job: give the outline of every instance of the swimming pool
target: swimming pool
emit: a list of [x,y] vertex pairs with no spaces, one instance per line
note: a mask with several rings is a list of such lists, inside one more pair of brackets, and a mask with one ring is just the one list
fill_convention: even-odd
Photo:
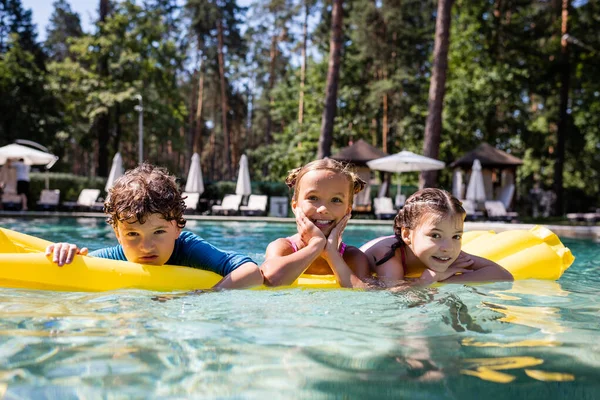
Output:
[[[564,240],[578,259],[558,282],[524,281],[473,286],[450,285],[401,293],[302,289],[270,291],[236,291],[179,296],[161,303],[156,293],[140,291],[93,293],[71,293],[0,289],[0,397],[11,398],[315,398],[480,398],[483,393],[493,393],[493,398],[596,398],[600,385],[599,303],[597,293],[600,282],[600,244],[589,241]],[[189,221],[187,227],[221,248],[241,250],[260,262],[266,245],[275,238],[293,234],[292,224],[232,222],[221,223]],[[102,219],[3,219],[2,226],[54,241],[76,241],[94,249],[116,243],[110,229]],[[390,226],[349,226],[343,240],[357,246],[376,236],[390,234]]]

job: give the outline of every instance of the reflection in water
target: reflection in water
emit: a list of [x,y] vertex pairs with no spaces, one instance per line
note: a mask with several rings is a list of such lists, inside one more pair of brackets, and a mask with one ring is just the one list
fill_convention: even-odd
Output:
[[461,373],[477,377],[484,380],[500,383],[508,383],[513,381],[516,377],[506,373],[498,372],[504,370],[519,369],[542,364],[543,360],[533,357],[500,357],[498,358],[476,359],[467,359],[463,361],[467,364],[465,369],[461,370]]
[[[399,293],[338,290],[305,290],[206,292],[194,297],[185,293],[152,293],[141,291],[124,291],[100,293],[58,293],[29,290],[0,289],[0,398],[289,398],[393,398],[478,399],[482,393],[492,393],[495,399],[597,398],[600,387],[598,277],[600,245],[568,243],[577,257],[576,264],[565,273],[559,283],[542,281],[469,285],[448,285]],[[260,261],[268,242],[293,233],[294,225],[190,222],[188,228],[220,247],[245,252]],[[89,244],[96,248],[116,244],[111,228],[102,220],[78,223],[23,220],[3,221],[6,226],[47,239]],[[361,245],[366,238],[384,235],[367,227],[348,226],[349,245]]]
[[[490,341],[478,341],[473,338],[466,338],[462,340],[461,344],[468,347],[487,348],[503,348],[507,349],[520,348],[550,347],[557,348],[564,344],[556,339],[556,335],[569,331],[561,323],[560,309],[556,307],[530,305],[522,298],[532,296],[537,302],[541,302],[543,297],[567,297],[570,293],[563,290],[558,282],[536,281],[515,281],[510,289],[498,291],[493,289],[489,293],[506,302],[519,301],[528,305],[500,304],[487,301],[482,302],[480,307],[489,309],[504,315],[499,321],[535,328],[547,337],[536,339],[519,340],[506,343]],[[500,383],[508,383],[515,380],[516,376],[499,371],[505,370],[524,369],[525,374],[534,379],[542,381],[568,381],[574,379],[574,375],[560,372],[551,372],[527,369],[529,367],[544,364],[544,360],[536,357],[522,356],[515,357],[505,357],[470,359],[464,360],[467,367],[460,372],[466,375],[474,376],[484,380]]]

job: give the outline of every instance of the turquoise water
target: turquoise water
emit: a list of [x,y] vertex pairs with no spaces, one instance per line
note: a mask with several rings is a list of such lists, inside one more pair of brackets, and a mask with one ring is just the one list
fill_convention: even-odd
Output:
[[[128,291],[97,293],[69,293],[0,288],[0,399],[47,398],[67,399],[124,398],[346,398],[475,399],[485,395],[495,399],[598,398],[600,387],[600,305],[597,294],[600,283],[600,244],[587,241],[564,240],[578,259],[558,282],[528,281],[471,286],[450,285],[401,293],[340,290],[303,290],[206,292],[194,295],[177,293],[170,301],[158,301],[154,292]],[[221,248],[241,250],[261,262],[265,246],[274,238],[293,234],[294,225],[238,222],[216,223],[190,221],[187,227]],[[94,249],[116,243],[111,231],[102,219],[2,219],[2,226],[54,241],[75,241]],[[377,236],[389,234],[390,227],[349,226],[343,238],[350,244],[359,245]]]

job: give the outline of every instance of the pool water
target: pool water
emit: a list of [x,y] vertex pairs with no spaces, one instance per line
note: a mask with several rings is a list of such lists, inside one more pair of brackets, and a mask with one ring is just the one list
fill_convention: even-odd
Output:
[[[558,282],[526,281],[469,286],[451,285],[403,292],[299,289],[256,291],[205,292],[196,294],[174,293],[169,301],[158,297],[158,293],[134,290],[97,293],[50,292],[16,289],[0,289],[0,399],[45,398],[69,399],[122,398],[317,398],[345,398],[476,399],[484,395],[496,399],[598,398],[600,391],[600,305],[597,294],[600,283],[600,244],[589,241],[563,240],[578,259]],[[218,223],[190,221],[186,227],[221,248],[240,250],[260,262],[267,244],[273,239],[294,234],[294,224],[232,222]],[[102,219],[4,219],[1,226],[55,241],[72,241],[95,249],[116,243],[111,230]],[[390,234],[391,226],[348,226],[343,241],[357,246],[375,237]]]

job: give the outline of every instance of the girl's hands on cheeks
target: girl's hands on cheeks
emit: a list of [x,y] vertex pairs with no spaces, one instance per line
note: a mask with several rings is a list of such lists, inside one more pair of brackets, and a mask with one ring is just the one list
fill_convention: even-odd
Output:
[[337,253],[340,245],[343,232],[351,216],[350,212],[344,216],[334,227],[329,234],[327,238],[327,242],[325,248],[325,254],[333,254]]
[[46,249],[45,255],[48,256],[52,255],[52,262],[58,264],[58,266],[63,266],[64,264],[68,264],[72,262],[74,257],[76,254],[83,255],[88,255],[88,249],[86,248],[79,249],[76,244],[64,243],[56,243],[48,246]]
[[310,241],[314,241],[319,244],[320,244],[324,247],[326,243],[326,238],[322,231],[308,218],[306,216],[300,207],[296,207],[295,212],[297,225],[299,234],[302,241],[305,245],[309,245]]

